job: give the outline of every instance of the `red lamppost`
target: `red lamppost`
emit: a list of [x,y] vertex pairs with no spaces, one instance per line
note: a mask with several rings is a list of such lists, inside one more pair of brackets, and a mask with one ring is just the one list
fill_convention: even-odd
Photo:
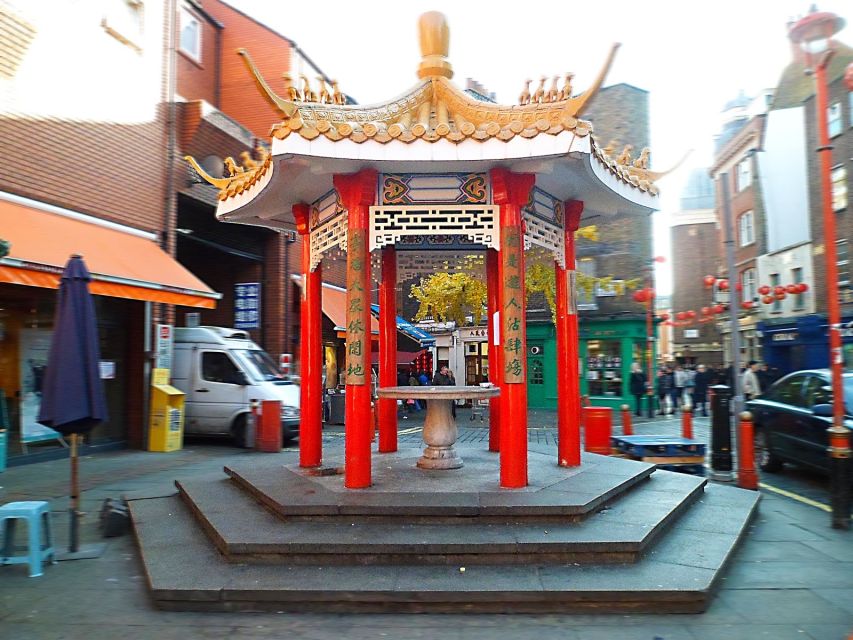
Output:
[[828,104],[826,71],[832,56],[831,37],[845,26],[845,20],[832,13],[813,10],[790,28],[789,35],[791,41],[800,45],[805,53],[807,73],[815,75],[816,91],[817,126],[819,145],[817,150],[820,158],[820,183],[822,198],[822,214],[824,233],[824,251],[826,266],[826,289],[828,317],[831,379],[833,396],[833,425],[828,429],[829,445],[828,451],[831,459],[831,488],[832,528],[850,529],[850,492],[847,475],[851,450],[849,430],[844,426],[844,407],[842,377],[843,356],[841,335],[836,242],[836,223],[831,194],[831,181],[832,147],[829,143],[827,108]]

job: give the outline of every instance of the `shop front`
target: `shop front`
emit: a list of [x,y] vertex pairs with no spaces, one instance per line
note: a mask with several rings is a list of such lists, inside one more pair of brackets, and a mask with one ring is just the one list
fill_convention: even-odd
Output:
[[[581,393],[589,398],[591,405],[619,409],[623,403],[633,406],[634,400],[630,393],[629,382],[632,363],[636,362],[640,364],[644,372],[648,375],[648,367],[646,357],[646,328],[643,320],[588,320],[582,319],[579,326],[580,341],[579,350],[581,361]],[[653,354],[652,362],[657,362]]]
[[[758,324],[758,329],[761,334],[762,360],[772,367],[778,368],[782,374],[804,369],[820,369],[829,367],[829,350],[828,327],[825,318],[813,314],[776,321],[764,321]],[[853,370],[853,316],[843,317],[841,330],[842,342],[843,365],[846,370]]]
[[9,254],[0,259],[0,424],[7,431],[9,464],[13,465],[63,455],[64,442],[57,433],[37,423],[48,353],[51,341],[60,275],[67,259],[73,254],[82,255],[93,277],[89,290],[93,293],[99,331],[100,371],[106,394],[109,418],[86,436],[84,451],[127,446],[142,448],[146,445],[146,415],[145,402],[148,383],[145,335],[153,316],[152,303],[167,303],[211,309],[219,297],[158,247],[154,235],[15,196],[0,193],[0,228],[3,240],[9,243]]

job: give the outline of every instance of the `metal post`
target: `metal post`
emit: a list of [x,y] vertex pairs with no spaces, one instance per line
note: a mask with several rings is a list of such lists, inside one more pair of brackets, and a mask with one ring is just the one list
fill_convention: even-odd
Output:
[[713,393],[711,404],[712,415],[711,420],[711,467],[716,480],[732,480],[733,459],[731,448],[731,425],[730,390],[727,385],[716,385],[712,387]]

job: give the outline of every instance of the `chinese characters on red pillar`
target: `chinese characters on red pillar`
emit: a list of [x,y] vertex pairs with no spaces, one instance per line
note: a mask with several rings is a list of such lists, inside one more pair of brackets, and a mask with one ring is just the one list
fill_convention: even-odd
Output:
[[365,385],[365,375],[367,368],[368,343],[366,339],[367,329],[364,325],[365,311],[367,303],[367,297],[364,287],[364,273],[366,256],[363,230],[350,230],[350,237],[348,241],[347,272],[348,291],[347,316],[346,362],[346,385]]
[[525,290],[521,275],[521,236],[518,228],[505,228],[502,233],[501,244],[501,254],[504,278],[503,307],[501,314],[503,325],[504,347],[504,383],[525,383],[523,360],[526,356],[524,345],[522,326],[524,322]]

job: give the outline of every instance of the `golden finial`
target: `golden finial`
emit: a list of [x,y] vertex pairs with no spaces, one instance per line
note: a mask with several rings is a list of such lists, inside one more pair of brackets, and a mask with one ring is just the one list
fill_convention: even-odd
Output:
[[432,76],[441,76],[449,79],[453,77],[452,67],[447,58],[449,51],[449,29],[446,18],[441,12],[431,11],[421,15],[418,22],[420,46],[422,57],[418,70],[418,77],[422,79]]
[[293,101],[300,101],[301,99],[300,95],[298,90],[293,84],[292,76],[288,73],[284,73],[282,76],[284,83],[285,95],[288,100]]
[[524,88],[522,92],[519,97],[519,105],[526,105],[530,103],[531,98],[530,89],[530,85],[532,80],[528,79],[524,81]]
[[633,145],[627,143],[616,160],[617,164],[624,166],[629,166],[631,163],[631,153],[633,150]]
[[338,105],[342,105],[346,104],[346,99],[344,95],[340,90],[338,86],[338,80],[331,80],[332,90],[332,100],[334,104]]
[[649,169],[649,161],[650,149],[646,147],[642,149],[642,150],[638,158],[633,161],[633,167],[640,169]]
[[319,102],[325,104],[329,104],[332,102],[332,98],[328,90],[323,76],[317,76],[318,82],[319,82],[318,99]]
[[558,100],[560,92],[559,93],[558,86],[559,76],[553,76],[552,83],[546,95],[545,101],[551,103],[555,102]]
[[544,86],[547,79],[545,76],[542,76],[538,87],[534,93],[531,99],[531,103],[540,103],[544,101],[545,91]]
[[565,74],[564,85],[560,93],[559,100],[566,100],[572,97],[572,81],[574,74],[569,72]]
[[242,167],[236,164],[236,163],[232,157],[226,157],[224,161],[225,168],[228,172],[229,176],[234,176],[240,173],[243,173],[244,171]]
[[257,168],[257,164],[248,151],[244,151],[240,153],[240,158],[243,169],[247,170],[251,170]]
[[317,102],[317,97],[311,88],[310,83],[308,79],[304,74],[300,74],[303,83],[302,90],[302,97],[304,102]]

